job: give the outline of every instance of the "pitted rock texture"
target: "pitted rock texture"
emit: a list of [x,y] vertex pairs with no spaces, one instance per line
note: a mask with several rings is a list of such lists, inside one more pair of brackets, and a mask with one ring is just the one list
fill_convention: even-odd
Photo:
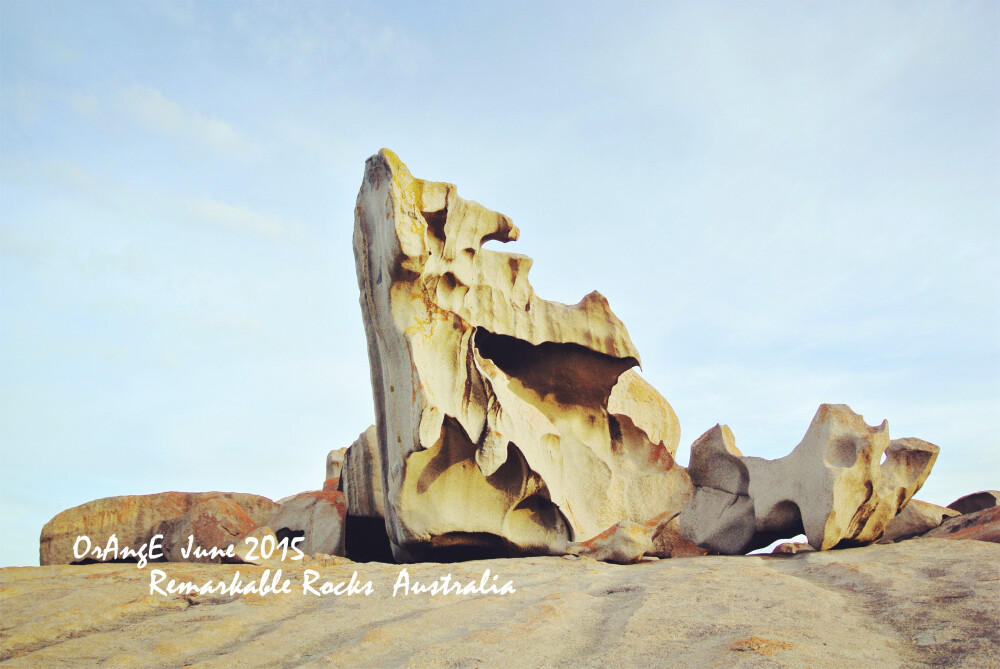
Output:
[[916,438],[890,440],[887,421],[873,428],[845,405],[821,405],[803,439],[788,456],[773,460],[742,456],[728,427],[717,425],[692,444],[689,472],[696,490],[679,517],[682,536],[709,550],[725,554],[741,554],[799,534],[806,534],[809,544],[817,550],[865,545],[878,541],[888,525],[926,480],[936,459],[939,447]]
[[255,526],[263,524],[279,506],[263,496],[243,493],[211,492],[197,493],[165,492],[156,494],[102,498],[65,510],[58,514],[43,527],[40,539],[40,565],[70,564],[78,560],[73,555],[73,545],[79,535],[88,535],[94,546],[105,546],[111,535],[116,535],[119,545],[137,549],[161,531],[161,524],[181,517],[197,504],[213,497],[232,499],[249,516]]
[[388,537],[397,560],[483,555],[562,553],[571,540],[593,537],[621,520],[643,523],[667,511],[679,511],[691,493],[689,477],[673,460],[679,438],[676,416],[666,401],[633,371],[640,356],[604,297],[594,291],[572,306],[537,298],[528,280],[530,257],[482,248],[485,241],[514,242],[520,233],[509,218],[458,196],[455,185],[415,179],[395,155],[384,149],[368,160],[355,214],[354,247],[371,371]]
[[[757,667],[878,668],[995,667],[1000,656],[1000,546],[983,542],[924,539],[893,544],[776,558],[766,556],[681,558],[627,566],[552,557],[406,566],[412,581],[432,582],[449,573],[462,582],[478,581],[486,568],[517,588],[513,595],[391,595],[402,566],[324,560],[283,567],[293,593],[267,596],[149,595],[150,570],[128,565],[62,566],[0,569],[0,657],[4,669],[50,667],[140,667],[150,669],[196,666],[205,669],[237,667],[672,667],[753,668]],[[263,566],[184,564],[160,566],[174,579],[197,582],[231,580],[237,568],[245,580],[261,578]],[[345,597],[303,595],[303,570],[312,569],[333,583],[348,582],[353,572],[374,585],[373,595]]]

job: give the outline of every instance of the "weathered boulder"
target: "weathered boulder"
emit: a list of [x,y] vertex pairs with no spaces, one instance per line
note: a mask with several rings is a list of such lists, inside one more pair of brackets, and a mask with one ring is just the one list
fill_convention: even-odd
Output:
[[484,555],[561,553],[575,537],[592,537],[622,520],[644,523],[665,512],[680,510],[692,491],[686,472],[673,461],[679,436],[675,415],[667,402],[630,369],[639,363],[639,354],[605,298],[595,291],[573,306],[538,299],[527,279],[531,258],[482,248],[485,241],[514,242],[520,232],[507,217],[458,196],[455,185],[415,179],[395,155],[384,149],[368,160],[355,214],[354,247],[371,371],[387,530],[395,557],[401,561],[454,555],[456,549]]
[[994,490],[986,490],[964,496],[949,504],[947,508],[955,510],[961,514],[972,513],[997,506],[1000,501],[1000,491]]
[[[225,553],[230,545],[237,547],[244,537],[258,527],[253,520],[236,501],[225,497],[210,497],[195,504],[181,517],[161,523],[156,532],[164,534],[163,543],[165,558],[171,562],[202,562],[219,564],[232,561],[223,558],[218,552]],[[198,548],[208,553],[199,553]]]
[[646,555],[662,558],[685,557],[693,557],[707,555],[709,551],[686,539],[681,534],[679,524],[679,513],[670,512],[646,524],[651,530],[651,536],[652,548],[647,551]]
[[947,519],[939,526],[921,536],[925,538],[954,539],[961,539],[1000,543],[1000,506],[995,506],[978,511],[961,515]]
[[622,564],[631,564],[641,561],[644,555],[653,550],[650,528],[631,521],[622,521],[588,540],[569,544],[566,550],[567,554],[588,557],[601,561]]
[[346,458],[347,448],[340,448],[329,451],[326,462],[326,480],[339,478]]
[[233,562],[276,568],[286,568],[290,565],[297,565],[301,562],[290,559],[298,554],[290,547],[278,548],[278,539],[273,530],[266,526],[257,528],[245,535],[235,548],[236,558]]
[[945,519],[960,515],[958,511],[912,498],[907,505],[889,523],[879,543],[888,543],[900,541],[924,534],[940,525]]
[[376,427],[372,424],[347,448],[341,475],[341,488],[347,498],[348,516],[385,519],[381,461],[378,444]]
[[277,505],[266,497],[242,493],[210,492],[199,493],[165,492],[156,494],[112,497],[94,500],[61,512],[51,519],[42,529],[40,540],[40,565],[70,564],[78,561],[73,552],[73,546],[78,536],[87,535],[95,546],[105,546],[112,534],[116,536],[119,545],[137,549],[153,537],[162,523],[181,517],[195,505],[212,497],[230,498],[247,513],[255,525],[260,525],[277,509]]
[[303,536],[303,541],[297,545],[307,555],[322,554],[344,556],[344,530],[347,505],[344,493],[337,491],[309,491],[292,496],[263,524],[272,530],[279,539]]
[[779,539],[805,533],[811,546],[817,550],[864,545],[878,541],[887,526],[925,481],[938,455],[938,446],[913,438],[890,440],[887,422],[872,428],[845,405],[821,404],[804,438],[788,456],[773,460],[742,456],[728,427],[717,425],[693,443],[688,471],[696,490],[679,517],[682,536],[705,548],[725,554],[738,554],[766,546]]

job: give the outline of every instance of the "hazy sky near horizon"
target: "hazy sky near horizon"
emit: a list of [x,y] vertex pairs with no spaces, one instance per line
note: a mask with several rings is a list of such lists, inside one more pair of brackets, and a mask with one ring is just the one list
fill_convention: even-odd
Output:
[[1000,50],[1000,4],[987,2],[827,3],[376,3],[0,2],[0,566],[37,564],[39,531],[55,513],[98,497],[176,490],[233,490],[278,498],[322,485],[326,452],[351,443],[374,419],[351,241],[354,203],[366,158],[383,146],[393,149],[418,177],[455,183],[462,195],[511,216],[523,234],[509,249],[533,256],[532,283],[540,297],[573,303],[595,288],[605,294],[644,357],[642,373],[672,404],[683,426],[679,460],[686,465],[689,443],[717,422],[729,424],[743,453],[778,458],[796,446],[820,402],[847,403],[874,425],[888,418],[892,437],[921,436],[943,450],[919,498],[944,504],[969,491],[1000,487]]

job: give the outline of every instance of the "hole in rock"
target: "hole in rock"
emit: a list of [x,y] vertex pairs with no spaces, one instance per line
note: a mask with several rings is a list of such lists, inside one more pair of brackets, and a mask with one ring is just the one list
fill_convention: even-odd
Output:
[[357,562],[379,562],[390,563],[394,562],[389,539],[385,529],[385,521],[381,518],[347,516],[345,523],[345,549],[346,557]]
[[275,530],[275,535],[278,542],[282,541],[284,539],[288,539],[288,544],[291,545],[291,540],[298,537],[305,537],[305,530],[295,530],[288,528],[280,528]]
[[444,230],[447,217],[447,209],[443,209],[435,212],[421,212],[427,224],[428,229],[431,234],[442,243],[445,241],[445,232]]
[[835,466],[843,468],[849,468],[853,466],[857,460],[859,448],[857,446],[854,439],[850,437],[842,437],[831,444],[828,454],[829,461]]
[[790,500],[783,500],[772,507],[767,515],[766,524],[755,536],[747,552],[755,551],[778,542],[793,541],[792,537],[799,535],[804,535],[804,529],[798,504]]
[[518,379],[523,386],[532,390],[543,398],[551,394],[557,402],[569,405],[580,405],[593,408],[604,406],[620,374],[638,363],[634,358],[617,358],[596,352],[578,344],[545,342],[535,345],[514,337],[494,333],[478,327],[474,337],[474,344],[480,355],[491,360],[507,375]]
[[479,532],[452,532],[433,537],[430,543],[412,544],[405,546],[413,560],[419,562],[455,562],[512,557],[516,557],[521,554],[512,548],[504,539],[494,534]]

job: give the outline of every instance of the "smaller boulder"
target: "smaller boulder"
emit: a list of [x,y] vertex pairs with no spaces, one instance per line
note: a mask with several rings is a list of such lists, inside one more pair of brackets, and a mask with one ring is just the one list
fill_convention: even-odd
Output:
[[1000,491],[994,490],[986,490],[964,496],[949,504],[947,508],[952,509],[961,514],[965,514],[972,513],[997,506],[1000,501]]
[[[273,530],[267,526],[257,528],[248,534],[236,547],[237,562],[247,564],[277,568],[287,566],[282,559],[284,553],[281,549],[277,549],[267,558],[263,557],[262,546],[266,550],[272,546],[276,547],[278,540]],[[288,551],[287,558],[296,555],[293,551]],[[297,561],[289,563],[294,565],[301,564]],[[255,541],[247,541],[251,538]],[[264,544],[267,539],[267,545]]]
[[1000,507],[995,506],[977,512],[960,515],[946,520],[938,527],[921,536],[926,538],[957,539],[975,540],[1000,543]]
[[654,557],[663,558],[692,557],[708,555],[709,551],[683,538],[680,532],[679,515],[675,512],[667,512],[649,522],[645,525],[652,530],[652,549],[646,554]]
[[897,542],[921,535],[939,526],[947,518],[960,515],[958,511],[918,500],[912,499],[889,523],[882,538],[877,542],[883,544]]
[[653,543],[651,538],[652,530],[647,526],[630,521],[622,521],[587,541],[571,543],[567,549],[568,554],[584,557],[590,557],[596,560],[621,564],[633,564],[641,561],[644,555],[653,550]]
[[780,556],[789,556],[807,552],[815,552],[815,550],[810,544],[803,542],[786,542],[778,545],[772,550],[771,555]]
[[265,525],[273,530],[278,538],[303,536],[303,540],[298,546],[305,553],[309,555],[320,553],[338,556],[344,556],[345,524],[347,504],[344,492],[324,490],[299,493],[287,499]]

